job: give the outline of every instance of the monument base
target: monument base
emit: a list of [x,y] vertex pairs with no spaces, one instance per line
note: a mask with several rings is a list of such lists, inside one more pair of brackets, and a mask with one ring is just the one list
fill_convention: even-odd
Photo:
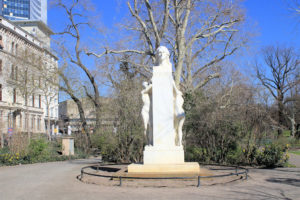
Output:
[[198,163],[196,162],[184,162],[186,163],[178,164],[130,164],[128,167],[128,174],[141,174],[145,175],[149,174],[154,175],[164,175],[166,176],[175,174],[180,176],[189,175],[199,175],[200,173],[200,167]]
[[154,146],[150,146],[146,145],[143,153],[144,159],[144,165],[153,164],[184,164],[184,151],[182,146],[166,147]]

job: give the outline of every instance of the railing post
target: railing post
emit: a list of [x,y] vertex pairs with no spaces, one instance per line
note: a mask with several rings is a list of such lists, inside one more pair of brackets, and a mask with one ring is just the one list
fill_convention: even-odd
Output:
[[120,182],[119,186],[122,186],[122,177],[120,176],[119,178]]
[[81,169],[81,176],[80,176],[82,180],[83,176],[83,169]]
[[200,187],[200,176],[198,176],[198,182],[197,187]]

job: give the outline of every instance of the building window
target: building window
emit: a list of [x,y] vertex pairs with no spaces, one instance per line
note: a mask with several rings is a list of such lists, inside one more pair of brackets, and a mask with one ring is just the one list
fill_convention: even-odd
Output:
[[22,114],[20,112],[19,119],[19,127],[22,128]]
[[0,58],[0,75],[2,75],[2,60]]
[[15,129],[17,126],[16,119],[17,118],[12,115],[11,118],[12,116],[12,124],[13,122],[12,127]]
[[33,131],[34,129],[34,116],[32,116],[31,123],[31,127]]
[[14,53],[14,46],[15,46],[14,42],[12,42],[11,49],[11,53]]
[[16,89],[14,87],[13,92],[13,103],[16,103],[17,100],[16,97],[17,99],[16,94]]
[[25,117],[25,121],[24,125],[25,129],[28,129],[28,114],[26,114]]
[[58,108],[56,106],[55,111],[55,117],[58,117]]
[[35,107],[35,97],[33,93],[32,98],[32,107]]
[[35,86],[35,78],[33,74],[32,75],[32,86]]
[[24,99],[25,99],[25,106],[29,105],[28,104],[28,96],[26,92]]
[[41,95],[39,95],[39,108],[41,108]]
[[13,65],[11,67],[11,79],[14,79],[15,69]]
[[17,80],[18,80],[18,67],[16,65],[15,70],[15,75],[14,79]]
[[41,77],[39,77],[38,81],[38,85],[40,89],[41,87]]
[[0,84],[0,101],[2,101],[2,84]]
[[41,119],[40,116],[37,120],[37,128],[39,132],[41,129]]
[[15,47],[15,54],[18,55],[18,44],[16,44]]
[[4,46],[3,44],[2,35],[0,35],[0,50],[3,50]]

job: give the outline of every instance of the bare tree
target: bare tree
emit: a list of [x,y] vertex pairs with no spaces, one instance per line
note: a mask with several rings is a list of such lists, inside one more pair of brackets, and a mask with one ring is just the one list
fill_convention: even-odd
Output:
[[[83,57],[85,55],[83,46],[82,41],[82,35],[80,30],[83,25],[89,26],[90,25],[86,20],[84,13],[86,12],[90,12],[92,8],[88,0],[74,0],[71,2],[60,0],[56,0],[58,1],[54,1],[55,6],[62,8],[66,15],[67,15],[68,23],[63,31],[55,34],[62,35],[71,38],[72,42],[70,42],[72,48],[62,47],[63,48],[69,62],[83,71],[90,83],[92,88],[92,95],[87,89],[86,92],[87,96],[91,99],[95,107],[96,111],[96,125],[95,129],[97,132],[100,128],[101,108],[99,86],[95,78],[95,76],[87,65],[84,64]],[[62,73],[61,76],[63,80],[67,87],[68,88],[60,88],[64,91],[71,96],[71,98],[75,101],[77,105],[81,115],[84,113],[80,111],[82,109],[81,104],[79,99],[74,96],[70,84],[68,87],[68,81]],[[85,123],[83,118],[81,118],[83,121],[83,127]]]
[[[40,54],[34,51],[30,53],[26,50],[26,46],[25,49],[20,49],[17,56],[12,59],[11,73],[10,75],[12,80],[10,84],[12,85],[13,89],[11,92],[12,96],[15,102],[24,103],[25,111],[25,124],[26,130],[28,134],[28,139],[32,138],[31,137],[30,132],[33,132],[33,127],[29,128],[29,110],[32,105],[28,102],[29,100],[33,101],[34,95],[36,95],[38,91],[38,84],[37,86],[38,76],[35,75],[40,73],[40,66],[42,66],[42,62]],[[21,114],[21,110],[16,110],[13,114],[13,120],[14,122],[16,117]],[[19,95],[22,99],[17,99]],[[13,127],[16,124],[13,122]]]
[[[300,68],[298,68],[298,72],[296,72],[296,74],[294,82],[297,82],[299,83],[292,87],[291,88],[287,95],[286,100],[286,109],[285,113],[290,122],[291,129],[291,133],[292,137],[300,137],[299,133],[300,123],[300,79]],[[291,83],[288,84],[293,84],[293,82]]]
[[182,89],[186,91],[193,91],[203,86],[211,80],[219,76],[218,69],[222,66],[221,62],[227,57],[235,53],[246,41],[239,38],[237,33],[243,20],[243,15],[239,6],[238,2],[232,1],[208,0],[204,1],[194,0],[188,0],[184,1],[176,0],[163,0],[150,2],[149,0],[134,0],[127,3],[129,11],[132,16],[132,20],[123,25],[124,29],[130,31],[138,36],[129,41],[132,44],[127,44],[127,49],[116,50],[112,50],[108,48],[101,54],[97,54],[90,52],[86,54],[101,57],[105,54],[121,54],[126,53],[139,55],[140,59],[127,61],[139,67],[139,72],[149,76],[150,66],[155,64],[155,51],[161,45],[166,45],[170,50],[175,69],[174,75],[176,86],[181,85]]
[[287,48],[276,46],[277,47],[271,46],[271,47],[264,48],[262,52],[264,64],[263,66],[256,62],[256,71],[257,77],[263,86],[268,89],[270,93],[275,100],[277,105],[277,112],[278,134],[279,137],[282,133],[282,128],[279,126],[283,126],[285,117],[285,104],[293,99],[286,98],[287,93],[293,88],[299,84],[299,79],[296,79],[295,74],[296,71],[299,70],[300,62],[299,58],[295,51],[292,47]]
[[3,117],[1,112],[0,115],[1,113],[0,120],[0,138],[1,136],[0,140],[1,144],[1,148],[4,148],[4,131],[6,130],[2,130],[5,128],[3,128],[4,126],[4,122]]
[[50,110],[50,106],[54,105],[58,100],[58,89],[59,91],[58,82],[59,75],[58,77],[57,70],[58,69],[53,66],[42,65],[40,68],[41,69],[39,74],[38,81],[38,89],[40,94],[39,98],[44,98],[39,100],[44,103],[45,107],[46,105],[46,110],[47,112],[45,116],[47,116],[47,131],[48,139],[51,140],[50,126],[51,122]]
[[[140,94],[142,82],[142,77],[139,77],[136,71],[131,69],[130,63],[122,62],[119,67],[119,73],[114,76],[109,76],[110,81],[114,88],[113,93],[112,107],[113,111],[112,113],[116,113],[115,121],[114,121],[116,130],[115,131],[115,141],[116,151],[113,156],[116,161],[127,162],[141,162],[142,158],[142,154],[144,142],[143,128],[141,118],[141,112],[140,112],[142,104]],[[111,141],[107,141],[108,143]]]
[[89,129],[87,125],[86,117],[85,116],[85,112],[83,108],[82,102],[78,96],[77,98],[76,92],[72,86],[72,81],[64,74],[66,74],[64,70],[68,65],[68,63],[64,62],[63,66],[58,70],[58,73],[62,83],[58,84],[59,89],[69,95],[74,102],[76,103],[78,110],[82,128],[86,134],[87,136],[87,147],[90,148],[91,146],[91,141]]

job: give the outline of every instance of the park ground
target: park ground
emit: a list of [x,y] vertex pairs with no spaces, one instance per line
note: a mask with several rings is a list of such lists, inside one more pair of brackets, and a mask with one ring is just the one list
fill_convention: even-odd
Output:
[[65,200],[70,199],[74,200],[91,199],[112,199],[116,200],[120,199],[124,200],[129,199],[186,199],[279,199],[300,199],[300,167],[294,168],[258,169],[249,169],[249,179],[236,181],[230,183],[207,186],[204,185],[199,188],[195,187],[174,188],[166,187],[128,187],[108,186],[93,184],[87,184],[80,181],[76,178],[80,173],[80,168],[99,161],[95,159],[77,160],[60,162],[44,163],[6,167],[0,167],[0,200],[28,200],[45,200],[56,199]]

